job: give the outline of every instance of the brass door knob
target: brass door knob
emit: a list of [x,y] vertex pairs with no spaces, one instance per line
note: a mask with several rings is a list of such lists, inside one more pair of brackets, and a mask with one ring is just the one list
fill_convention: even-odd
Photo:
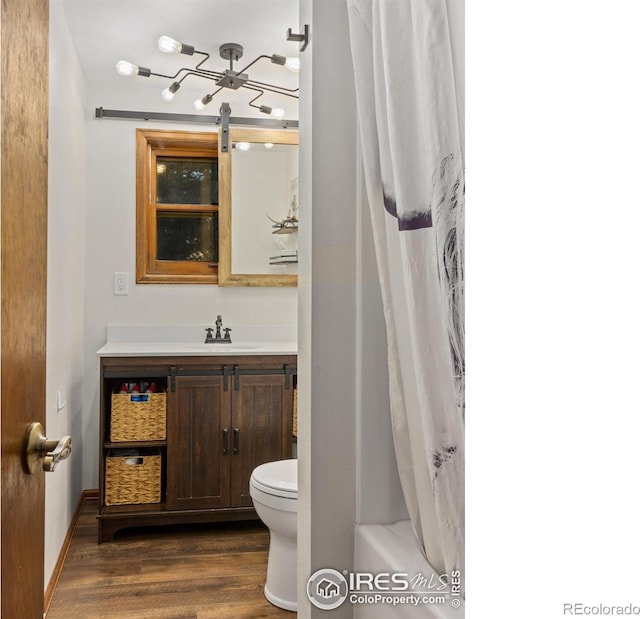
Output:
[[69,457],[71,450],[71,437],[67,435],[59,439],[48,439],[44,434],[43,426],[38,422],[34,422],[29,426],[25,440],[23,453],[25,466],[30,474],[35,474],[38,468],[39,461],[42,460],[42,467],[45,472],[53,472],[58,462]]

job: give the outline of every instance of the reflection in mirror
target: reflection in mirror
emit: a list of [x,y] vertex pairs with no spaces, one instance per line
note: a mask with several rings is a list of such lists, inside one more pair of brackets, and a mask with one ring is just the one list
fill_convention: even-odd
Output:
[[231,129],[230,134],[232,146],[229,153],[220,153],[220,239],[219,284],[237,286],[297,286],[298,214],[298,131]]
[[[232,211],[234,224],[232,228],[232,268],[234,273],[241,274],[268,273],[280,274],[297,272],[297,201],[298,145],[250,143],[244,142],[250,147],[244,149],[232,148]],[[292,224],[280,226],[280,222],[287,220]]]

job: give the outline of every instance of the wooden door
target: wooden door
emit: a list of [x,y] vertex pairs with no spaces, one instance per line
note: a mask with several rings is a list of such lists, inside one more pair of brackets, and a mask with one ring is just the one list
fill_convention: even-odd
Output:
[[46,332],[48,97],[48,0],[21,0],[17,2],[2,2],[1,21],[2,72],[0,80],[1,100],[0,138],[1,142],[1,290],[1,380],[1,556],[2,586],[1,613],[3,618],[42,619],[44,603],[44,471],[31,476],[23,470],[21,452],[28,424],[35,421],[45,422]]
[[231,387],[224,388],[222,376],[188,376],[176,378],[176,390],[169,393],[167,412],[167,509],[191,509],[228,507],[230,503],[230,474],[229,457],[231,437],[230,419],[231,401]]
[[232,484],[231,495],[232,505],[236,507],[249,507],[253,505],[249,492],[249,483],[252,471],[257,466],[266,462],[291,457],[292,408],[293,398],[291,388],[286,388],[286,377],[282,375],[241,375],[239,389],[234,391],[232,410],[232,428],[234,435],[232,454]]

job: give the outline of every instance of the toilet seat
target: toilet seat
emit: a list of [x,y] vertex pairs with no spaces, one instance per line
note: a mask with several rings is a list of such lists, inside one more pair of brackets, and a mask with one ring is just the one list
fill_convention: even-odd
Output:
[[265,463],[255,468],[251,477],[251,482],[255,487],[263,492],[284,498],[297,499],[297,461],[293,459]]
[[291,492],[280,488],[276,488],[269,486],[264,485],[252,478],[250,485],[257,491],[273,496],[291,500],[297,500],[297,491]]
[[297,461],[293,459],[265,463],[254,469],[250,481],[250,494],[252,498],[272,508],[288,512],[297,512]]

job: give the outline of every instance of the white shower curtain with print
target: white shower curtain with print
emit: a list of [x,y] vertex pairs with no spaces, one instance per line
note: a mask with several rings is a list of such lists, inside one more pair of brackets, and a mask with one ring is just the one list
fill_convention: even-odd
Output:
[[387,330],[392,426],[401,481],[411,520],[429,563],[440,573],[464,572],[464,284],[463,273],[464,199],[464,172],[461,103],[456,96],[456,81],[446,0],[347,0],[357,99],[360,149],[364,174],[364,193],[371,213]]

